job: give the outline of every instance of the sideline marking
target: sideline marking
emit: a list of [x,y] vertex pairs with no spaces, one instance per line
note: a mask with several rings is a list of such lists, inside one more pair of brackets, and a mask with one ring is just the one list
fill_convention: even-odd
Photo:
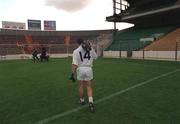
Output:
[[[94,102],[94,104],[98,104],[99,103],[107,100],[119,95],[127,92],[131,90],[139,87],[149,83],[153,81],[161,78],[172,74],[176,72],[180,71],[180,69],[176,69],[176,70],[169,72],[166,73],[155,77],[151,79],[145,81],[137,84],[135,85],[120,91],[112,94],[108,96],[98,100]],[[41,120],[34,124],[46,124],[51,121],[55,120],[61,117],[66,116],[70,114],[78,111],[86,107],[88,107],[88,105],[84,105],[83,107],[78,107],[67,111],[53,116],[46,118]]]

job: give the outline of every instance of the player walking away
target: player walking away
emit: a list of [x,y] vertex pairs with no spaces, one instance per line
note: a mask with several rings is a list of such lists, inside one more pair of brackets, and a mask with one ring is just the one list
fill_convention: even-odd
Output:
[[38,55],[38,53],[36,49],[34,48],[32,52],[33,61],[35,62],[39,62],[39,59],[37,55]]
[[70,79],[75,82],[75,80],[74,75],[76,71],[77,75],[77,79],[79,83],[78,84],[78,88],[80,100],[80,105],[84,105],[85,104],[84,95],[84,87],[86,87],[87,91],[88,98],[89,102],[89,108],[90,112],[94,112],[93,97],[93,90],[92,85],[93,73],[92,69],[93,59],[95,59],[97,58],[97,54],[95,52],[91,47],[90,43],[89,42],[85,42],[83,39],[79,39],[78,38],[77,43],[79,46],[78,48],[73,51],[73,55],[72,70],[72,75],[71,73]]

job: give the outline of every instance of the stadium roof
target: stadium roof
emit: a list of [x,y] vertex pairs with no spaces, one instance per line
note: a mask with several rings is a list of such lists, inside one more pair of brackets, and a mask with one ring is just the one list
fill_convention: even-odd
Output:
[[163,4],[175,2],[178,0],[124,0],[127,1],[130,5],[131,6],[136,6],[147,5],[151,5],[151,3],[155,3],[158,4],[156,3]]
[[[179,25],[180,19],[179,12],[180,14],[180,4],[175,4],[174,2],[178,1],[176,0],[167,0],[167,1],[162,3],[162,0],[138,0],[140,1],[132,0],[126,0],[130,3],[130,7],[127,10],[123,11],[119,14],[115,14],[106,18],[107,21],[112,22],[125,22],[132,23],[138,26],[142,26],[163,25]],[[155,2],[155,4],[149,4],[152,6],[143,6],[145,5],[149,5],[147,4],[152,3]]]

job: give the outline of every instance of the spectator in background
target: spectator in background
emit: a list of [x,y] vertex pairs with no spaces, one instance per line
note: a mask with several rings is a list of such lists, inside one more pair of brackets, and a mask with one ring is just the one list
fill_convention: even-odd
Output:
[[44,61],[42,60],[49,61],[49,56],[47,55],[46,48],[44,46],[41,51],[41,54],[40,57],[42,63]]

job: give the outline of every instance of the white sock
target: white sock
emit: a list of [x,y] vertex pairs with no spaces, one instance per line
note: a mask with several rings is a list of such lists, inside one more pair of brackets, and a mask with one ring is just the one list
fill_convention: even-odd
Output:
[[89,103],[93,103],[93,97],[89,97]]
[[80,98],[80,101],[83,102],[84,102],[84,98]]

